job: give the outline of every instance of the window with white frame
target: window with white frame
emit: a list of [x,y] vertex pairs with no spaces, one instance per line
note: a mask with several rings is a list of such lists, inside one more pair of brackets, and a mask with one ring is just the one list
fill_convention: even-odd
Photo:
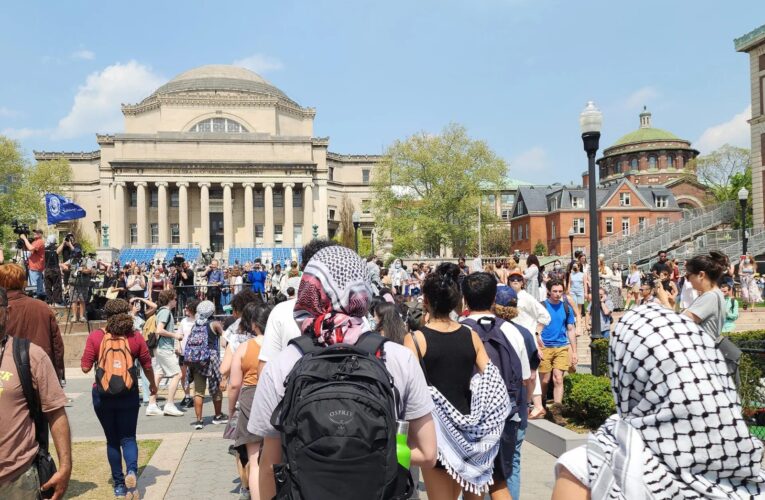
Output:
[[262,224],[257,224],[254,226],[255,238],[255,242],[258,246],[263,244],[264,232],[264,225]]
[[335,218],[336,212],[336,208],[334,207],[329,207],[328,210],[328,219],[330,220],[334,220]]
[[280,208],[284,207],[284,191],[282,190],[274,190],[273,193],[273,204],[274,208]]
[[660,195],[656,196],[656,207],[659,208],[667,208],[668,206],[668,196],[664,195]]
[[554,197],[550,199],[550,211],[554,211],[558,209],[558,199]]
[[669,222],[669,218],[667,217],[658,217],[656,220],[657,224],[666,224]]
[[264,208],[264,191],[262,190],[255,190],[253,194],[254,206],[256,208]]
[[178,208],[179,206],[179,191],[176,189],[174,189],[170,191],[170,207],[174,208]]
[[153,222],[150,226],[151,243],[153,244],[157,244],[159,243],[158,230],[158,224]]
[[274,227],[274,238],[275,242],[280,243],[283,241],[283,225],[279,224],[275,224]]
[[244,133],[248,132],[246,128],[234,120],[226,118],[211,118],[200,121],[191,128],[190,132],[207,132],[230,133]]
[[174,244],[179,244],[180,242],[180,237],[179,224],[177,223],[172,223],[170,226],[171,239],[171,243]]
[[574,233],[579,234],[585,234],[586,228],[585,223],[585,219],[583,218],[577,218],[573,219],[573,225]]
[[512,217],[512,210],[510,209],[502,209],[501,214],[501,218],[506,221],[510,221]]
[[628,217],[623,217],[621,221],[622,233],[625,236],[630,234],[630,218]]
[[137,235],[137,224],[135,223],[131,223],[129,227],[130,241],[131,244],[137,244],[138,240]]
[[631,206],[631,193],[627,192],[621,192],[623,193],[619,193],[619,205],[622,206]]
[[556,225],[554,221],[552,222],[551,223],[551,238],[554,239],[556,238]]
[[645,217],[638,217],[638,228],[641,230],[645,229],[647,226],[647,218]]
[[581,209],[585,208],[585,198],[576,196],[572,198],[572,207],[575,208],[581,208]]
[[293,192],[293,208],[302,208],[303,202],[303,191],[299,189],[295,189]]
[[525,229],[525,238],[528,239],[530,238],[529,224],[527,222]]
[[606,217],[605,221],[606,225],[606,233],[608,234],[612,234],[613,232],[613,226],[614,222],[613,217]]
[[362,169],[362,183],[365,184],[369,184],[370,180],[370,170],[368,169]]
[[519,200],[517,204],[517,214],[520,215],[524,213],[525,209],[524,203],[523,200]]
[[512,194],[505,193],[501,194],[501,204],[504,205],[511,205],[515,202],[514,201],[515,198],[513,194]]

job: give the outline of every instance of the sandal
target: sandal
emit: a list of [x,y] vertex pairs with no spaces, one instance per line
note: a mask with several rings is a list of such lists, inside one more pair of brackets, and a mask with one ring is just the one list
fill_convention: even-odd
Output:
[[537,410],[532,411],[528,416],[528,420],[544,419],[546,415],[546,410],[542,409],[541,411],[537,412]]

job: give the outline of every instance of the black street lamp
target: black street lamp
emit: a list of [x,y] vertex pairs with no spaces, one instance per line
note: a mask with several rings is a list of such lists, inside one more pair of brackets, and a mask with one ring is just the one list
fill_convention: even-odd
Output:
[[573,226],[569,231],[568,236],[570,244],[570,251],[571,261],[573,262],[574,258],[573,239],[574,241],[575,232]]
[[[580,115],[579,119],[583,143],[588,159],[588,180],[590,240],[591,302],[591,339],[601,338],[601,308],[599,290],[598,255],[597,187],[595,158],[599,145],[600,132],[602,124],[602,114],[591,100],[589,101],[585,109]],[[597,361],[592,359],[592,372],[597,375]]]
[[747,204],[749,192],[744,186],[738,192],[738,198],[740,203],[741,209],[741,219],[742,241],[742,256],[745,256],[747,253],[747,246],[748,242],[746,224],[746,214]]
[[360,226],[360,216],[359,212],[355,211],[352,215],[352,221],[354,229],[354,234],[355,250],[358,254],[358,230]]

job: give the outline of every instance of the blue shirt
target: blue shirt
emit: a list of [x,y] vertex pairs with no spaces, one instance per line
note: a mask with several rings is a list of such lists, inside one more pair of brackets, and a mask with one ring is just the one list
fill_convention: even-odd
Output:
[[223,284],[224,280],[224,272],[219,269],[210,271],[207,277],[208,284]]
[[252,290],[255,292],[265,292],[265,283],[267,276],[267,271],[250,271],[248,276],[249,280],[252,284]]
[[[569,345],[569,340],[567,334],[567,325],[575,325],[575,316],[574,312],[570,306],[565,307],[562,301],[557,304],[551,304],[549,300],[545,300],[544,304],[551,317],[550,323],[542,330],[541,335],[542,341],[545,347],[564,347]],[[568,315],[565,313],[568,308]]]

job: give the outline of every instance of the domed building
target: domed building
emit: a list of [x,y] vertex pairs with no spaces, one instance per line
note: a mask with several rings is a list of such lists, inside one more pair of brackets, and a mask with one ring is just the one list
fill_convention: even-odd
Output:
[[[671,190],[679,206],[685,209],[699,208],[704,205],[707,195],[705,187],[696,180],[695,173],[687,167],[699,155],[699,151],[692,148],[690,141],[678,137],[672,133],[652,126],[650,113],[645,107],[640,116],[640,128],[623,136],[603,151],[603,156],[596,162],[599,167],[600,185],[607,186],[624,178],[639,186],[664,186]],[[584,181],[587,186],[587,174],[585,173]]]
[[95,135],[100,149],[90,152],[35,152],[36,160],[69,159],[73,172],[72,197],[88,211],[81,227],[86,235],[100,247],[113,249],[189,247],[232,255],[234,248],[298,248],[314,236],[331,236],[339,224],[342,201],[347,196],[361,214],[361,236],[372,237],[370,169],[380,160],[377,155],[343,155],[330,152],[328,137],[314,137],[315,108],[301,106],[280,89],[250,70],[229,65],[208,65],[178,75],[137,104],[123,104],[124,131]]

